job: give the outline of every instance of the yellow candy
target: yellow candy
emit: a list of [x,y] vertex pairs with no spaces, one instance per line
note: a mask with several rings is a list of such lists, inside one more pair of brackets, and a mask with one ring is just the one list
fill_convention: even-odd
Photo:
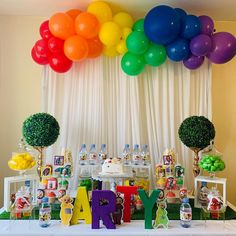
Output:
[[32,159],[32,156],[26,153],[27,154],[23,157],[27,160],[32,161],[33,157]]
[[17,162],[21,161],[22,159],[23,158],[19,155],[15,155],[12,157],[12,161],[13,160]]
[[8,164],[9,168],[10,168],[14,170],[25,170],[33,167],[36,163],[33,157],[28,153],[17,153],[13,155],[11,160],[9,160]]

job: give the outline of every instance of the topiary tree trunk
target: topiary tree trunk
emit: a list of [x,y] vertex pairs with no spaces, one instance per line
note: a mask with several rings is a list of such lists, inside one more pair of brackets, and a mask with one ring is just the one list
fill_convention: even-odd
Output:
[[194,178],[195,177],[196,177],[200,174],[199,161],[199,152],[202,150],[199,148],[190,148],[194,153],[193,169]]
[[45,148],[43,147],[34,147],[39,153],[39,154],[37,162],[37,172],[40,178],[41,181],[41,172],[43,165],[43,153]]

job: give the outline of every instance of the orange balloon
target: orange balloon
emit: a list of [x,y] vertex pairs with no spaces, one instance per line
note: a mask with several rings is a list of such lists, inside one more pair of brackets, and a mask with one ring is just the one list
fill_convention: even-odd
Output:
[[71,35],[75,34],[74,25],[73,19],[67,14],[65,13],[57,13],[52,16],[51,17],[49,21],[49,27],[50,31],[54,36],[64,40],[71,36]]
[[88,53],[87,57],[89,58],[93,58],[97,57],[102,54],[103,49],[103,45],[98,37],[94,37],[96,38],[89,39],[87,40],[88,46]]
[[72,9],[66,12],[66,14],[68,14],[74,21],[76,18],[82,11],[78,9]]
[[88,53],[88,44],[86,40],[82,37],[77,35],[76,36],[72,36],[65,40],[64,45],[64,52],[67,58],[73,61],[79,61],[87,57]]
[[75,29],[77,34],[82,36],[87,39],[95,37],[98,34],[99,30],[99,22],[97,18],[92,14],[87,12],[83,12],[77,16],[75,20]]

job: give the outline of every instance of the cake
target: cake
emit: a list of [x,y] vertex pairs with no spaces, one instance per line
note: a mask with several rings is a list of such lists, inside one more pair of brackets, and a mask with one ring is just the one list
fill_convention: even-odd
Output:
[[117,157],[113,158],[109,158],[105,160],[102,166],[102,171],[99,173],[103,175],[110,174],[114,174],[116,175],[123,174],[123,164],[121,158]]

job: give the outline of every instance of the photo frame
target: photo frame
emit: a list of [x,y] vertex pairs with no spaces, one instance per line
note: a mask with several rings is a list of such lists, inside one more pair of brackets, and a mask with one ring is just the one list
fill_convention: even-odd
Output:
[[183,178],[185,173],[185,171],[183,167],[179,165],[176,165],[175,168],[175,178]]
[[163,155],[163,164],[166,165],[173,165],[174,163],[174,161],[172,155]]
[[172,165],[166,165],[164,166],[165,172],[165,177],[170,177],[174,176],[174,169]]
[[56,155],[55,157],[54,155],[54,166],[63,166],[65,161],[65,160],[64,156],[60,155]]
[[41,177],[47,177],[52,175],[52,166],[48,165],[41,167]]
[[156,168],[156,177],[158,178],[162,178],[166,176],[165,172],[165,168],[161,165],[157,165]]

